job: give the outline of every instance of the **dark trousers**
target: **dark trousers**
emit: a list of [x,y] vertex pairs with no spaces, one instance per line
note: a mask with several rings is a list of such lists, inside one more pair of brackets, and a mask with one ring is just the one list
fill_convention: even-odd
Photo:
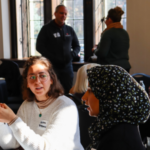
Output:
[[59,80],[64,89],[65,93],[65,94],[69,93],[69,91],[72,87],[74,74],[73,73],[73,69],[72,62],[68,64],[64,67],[60,68],[54,67],[56,66],[53,67],[55,72],[56,73]]

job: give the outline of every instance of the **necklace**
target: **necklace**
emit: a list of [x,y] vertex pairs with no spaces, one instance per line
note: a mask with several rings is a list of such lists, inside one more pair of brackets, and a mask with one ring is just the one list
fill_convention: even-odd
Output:
[[42,114],[39,108],[40,113],[39,116],[40,117],[42,117]]
[[45,101],[46,103],[49,98],[48,96],[48,99],[43,101],[38,101],[35,97],[35,101],[36,103],[40,113],[39,112],[39,117],[42,117],[42,112],[40,110],[41,106],[44,106],[45,105]]
[[50,99],[50,98],[49,96],[47,100],[38,101],[36,98],[35,101],[36,103],[40,113],[39,112],[39,117],[42,117],[42,111],[41,113],[40,109],[43,109],[50,105],[55,99]]

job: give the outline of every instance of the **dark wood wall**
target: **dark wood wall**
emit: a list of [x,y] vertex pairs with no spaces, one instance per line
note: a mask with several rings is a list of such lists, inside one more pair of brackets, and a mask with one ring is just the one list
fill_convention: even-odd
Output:
[[83,4],[84,8],[84,45],[85,55],[84,60],[87,61],[88,61],[91,55],[92,55],[92,51],[91,50],[94,44],[94,37],[93,39],[94,35],[93,37],[94,31],[93,24],[94,14],[93,16],[94,7],[93,0],[84,0]]
[[9,2],[10,6],[9,5],[10,9],[10,14],[11,28],[11,50],[12,50],[11,54],[11,58],[17,58],[17,28],[16,24],[17,26],[16,21],[16,7],[15,0],[9,0],[10,4]]

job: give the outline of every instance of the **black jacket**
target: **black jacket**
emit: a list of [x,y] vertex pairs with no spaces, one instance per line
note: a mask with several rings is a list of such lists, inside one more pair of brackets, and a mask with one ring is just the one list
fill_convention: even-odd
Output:
[[[56,24],[54,20],[53,20],[48,23],[49,24],[44,25],[39,33],[36,44],[36,47],[37,51],[47,58],[52,62],[53,66],[58,67],[56,68],[64,66],[72,61],[73,57],[76,57],[78,54],[80,50],[79,42],[73,28],[67,25],[63,25],[62,29],[59,28]],[[70,50],[72,49],[73,51]]]
[[136,125],[126,124],[127,123],[123,123],[115,126],[111,129],[110,129],[105,133],[102,134],[99,144],[97,148],[97,150],[145,150],[145,148],[142,143],[141,138],[139,133],[138,128]]
[[95,52],[98,57],[98,62],[102,65],[111,64],[120,66],[124,68],[125,69],[130,69],[131,67],[129,61],[129,57],[128,53],[129,47],[129,36],[127,32],[123,29],[117,28],[113,28],[106,30],[102,35],[100,42],[98,45],[96,52]]

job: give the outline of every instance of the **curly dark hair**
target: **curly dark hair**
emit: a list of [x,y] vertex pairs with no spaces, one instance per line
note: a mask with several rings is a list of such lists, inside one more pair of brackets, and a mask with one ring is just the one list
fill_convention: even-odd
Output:
[[124,13],[124,11],[120,8],[122,7],[118,7],[117,5],[117,7],[110,9],[108,12],[107,18],[109,18],[114,22],[120,22],[121,21],[121,17]]
[[49,97],[53,98],[57,98],[59,96],[64,94],[64,90],[62,86],[57,78],[57,77],[54,71],[51,63],[47,58],[39,56],[32,56],[34,57],[30,57],[26,62],[24,66],[23,77],[22,91],[23,97],[24,100],[33,101],[35,98],[35,96],[33,92],[28,88],[27,87],[27,77],[28,71],[30,67],[31,66],[38,63],[43,64],[47,67],[47,72],[48,70],[51,80],[52,78],[53,83],[50,88],[50,89],[47,94],[48,94]]

